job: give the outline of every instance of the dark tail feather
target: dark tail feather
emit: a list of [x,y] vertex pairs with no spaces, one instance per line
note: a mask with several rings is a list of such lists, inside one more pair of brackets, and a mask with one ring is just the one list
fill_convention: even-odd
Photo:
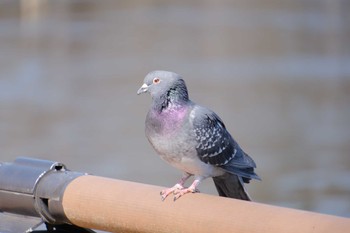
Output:
[[246,191],[245,191],[242,178],[241,178],[234,174],[229,173],[225,173],[224,175],[216,177],[212,177],[217,190],[220,196],[239,199],[244,200],[251,201],[251,199]]

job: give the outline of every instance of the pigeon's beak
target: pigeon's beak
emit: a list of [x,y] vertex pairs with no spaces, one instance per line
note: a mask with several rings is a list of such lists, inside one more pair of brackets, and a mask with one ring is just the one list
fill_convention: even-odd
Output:
[[138,95],[143,93],[147,91],[148,89],[148,85],[147,84],[143,84],[139,90],[137,92]]

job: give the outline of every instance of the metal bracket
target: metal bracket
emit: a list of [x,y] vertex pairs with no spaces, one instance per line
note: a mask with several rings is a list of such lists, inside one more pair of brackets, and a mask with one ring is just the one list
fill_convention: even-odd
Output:
[[67,170],[64,164],[57,162],[24,157],[19,157],[12,163],[0,163],[0,216],[11,216],[8,219],[18,218],[18,216],[23,216],[28,220],[30,225],[37,217],[51,225],[65,224],[69,222],[64,213],[61,202],[65,188],[71,181],[78,177],[86,174]]

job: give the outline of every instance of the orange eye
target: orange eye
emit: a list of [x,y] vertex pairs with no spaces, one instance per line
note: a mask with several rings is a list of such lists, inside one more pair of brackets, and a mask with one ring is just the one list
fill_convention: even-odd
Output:
[[154,84],[158,84],[160,81],[160,79],[158,78],[154,78],[153,81]]

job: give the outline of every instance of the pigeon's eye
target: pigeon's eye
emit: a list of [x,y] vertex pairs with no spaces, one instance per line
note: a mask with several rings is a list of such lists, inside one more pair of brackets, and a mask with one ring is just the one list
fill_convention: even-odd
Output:
[[153,81],[154,84],[158,84],[160,81],[160,79],[158,78],[154,78]]

